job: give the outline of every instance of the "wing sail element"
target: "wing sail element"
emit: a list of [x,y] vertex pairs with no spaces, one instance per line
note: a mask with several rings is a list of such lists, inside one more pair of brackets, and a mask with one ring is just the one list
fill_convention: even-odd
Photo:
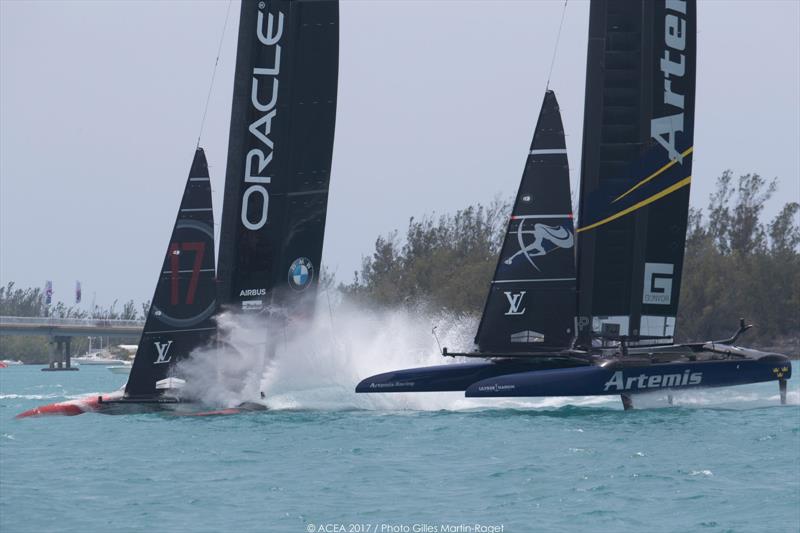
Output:
[[173,365],[190,354],[192,350],[207,343],[216,331],[213,316],[217,309],[214,227],[210,181],[207,162],[203,150],[199,147],[195,154],[154,294],[125,391],[127,398],[147,398],[158,394],[157,383],[167,378]]
[[293,302],[317,284],[320,267],[334,136],[338,74],[338,1],[277,0],[265,1],[244,0],[241,5],[240,23],[219,255],[220,299],[234,309],[257,311],[265,309],[280,293],[282,301]]
[[565,139],[559,108],[554,92],[547,90],[542,106],[494,276],[475,341],[481,352],[525,352],[569,347],[574,335],[575,299],[574,230]]
[[577,234],[579,345],[590,347],[592,335],[623,336],[640,343],[673,342],[685,242],[693,150],[696,53],[696,4],[694,0],[656,0],[652,1],[595,0],[591,1],[580,200]]

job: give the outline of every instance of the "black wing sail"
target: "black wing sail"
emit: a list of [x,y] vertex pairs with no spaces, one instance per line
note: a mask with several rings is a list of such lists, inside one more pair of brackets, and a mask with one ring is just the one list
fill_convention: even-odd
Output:
[[647,342],[672,342],[678,305],[687,219],[693,147],[696,37],[696,5],[694,0],[592,0],[590,18],[578,236],[579,344],[589,346],[593,335],[625,336]]
[[569,348],[574,335],[575,297],[574,235],[568,165],[563,127],[558,104],[553,91],[547,91],[537,123],[523,175],[475,341],[482,352],[520,352]]
[[217,308],[214,249],[214,225],[210,181],[207,163],[203,150],[198,147],[196,151],[156,288],[125,391],[126,396],[132,398],[153,397],[157,392],[156,383],[167,377],[173,365],[190,354],[192,350],[207,343],[215,331],[213,316]]
[[283,302],[292,302],[316,285],[320,269],[333,145],[338,77],[338,2],[330,0],[267,1],[244,0],[241,6],[240,25],[221,234],[219,265],[220,299],[233,308],[256,311],[266,307],[280,294]]

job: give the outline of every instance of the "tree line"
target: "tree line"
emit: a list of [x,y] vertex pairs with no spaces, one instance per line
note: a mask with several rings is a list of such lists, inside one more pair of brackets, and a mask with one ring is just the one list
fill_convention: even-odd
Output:
[[[736,177],[728,170],[717,179],[717,189],[710,197],[707,210],[690,208],[677,329],[678,341],[724,338],[735,330],[739,316],[758,326],[746,334],[746,343],[768,348],[797,351],[800,340],[800,206],[796,201],[787,202],[776,216],[766,223],[762,220],[764,204],[777,192],[777,180],[767,180],[757,174],[747,174]],[[377,238],[373,254],[364,258],[352,281],[339,285],[342,291],[366,304],[386,306],[404,305],[419,306],[461,314],[479,315],[496,265],[512,202],[496,201],[486,206],[479,204],[449,214],[411,218],[403,238],[395,231]]]
[[[767,180],[757,174],[734,175],[728,170],[721,175],[705,210],[690,207],[677,328],[677,341],[725,338],[732,332],[741,316],[757,326],[748,333],[744,343],[796,354],[800,345],[800,203],[788,201],[776,216],[768,222],[762,221],[764,204],[777,192],[777,180]],[[351,283],[339,283],[339,290],[348,297],[368,306],[422,308],[464,315],[479,316],[496,266],[512,202],[495,200],[486,205],[477,204],[449,214],[411,218],[403,236],[397,230],[377,238],[373,254],[364,258]],[[146,317],[149,301],[137,309],[133,301],[89,311],[58,303],[45,305],[41,288],[17,288],[11,283],[0,288],[0,314],[8,316],[133,319]],[[51,348],[47,337],[0,337],[0,359],[20,359],[27,362],[47,363]],[[89,347],[86,338],[73,338],[73,353],[79,353]],[[330,286],[334,281],[323,273],[323,284]]]

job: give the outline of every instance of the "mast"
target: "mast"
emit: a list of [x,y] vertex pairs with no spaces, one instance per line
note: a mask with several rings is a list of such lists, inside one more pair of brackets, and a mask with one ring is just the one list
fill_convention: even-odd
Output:
[[590,17],[578,237],[578,344],[589,347],[592,335],[625,336],[640,342],[672,342],[680,287],[687,220],[693,144],[696,38],[696,6],[694,0],[656,0],[652,1],[592,0]]
[[317,285],[322,250],[334,135],[338,74],[338,2],[334,0],[278,0],[268,1],[242,0],[226,178],[220,237],[219,266],[220,299],[231,308],[259,312],[280,296],[280,302],[291,303]]
[[475,341],[481,352],[525,352],[569,348],[574,336],[575,297],[574,235],[567,155],[563,127],[558,104],[553,91],[547,91],[544,99],[500,254]]

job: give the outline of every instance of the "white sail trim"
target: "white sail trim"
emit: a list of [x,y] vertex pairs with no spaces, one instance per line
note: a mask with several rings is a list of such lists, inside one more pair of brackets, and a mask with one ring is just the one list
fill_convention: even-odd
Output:
[[540,155],[561,154],[567,154],[567,149],[535,149],[529,151],[530,155]]
[[512,215],[511,219],[514,220],[542,219],[550,219],[557,218],[555,219],[571,218],[573,214],[552,214],[548,215]]
[[171,377],[166,378],[156,382],[156,390],[171,390],[178,389],[182,388],[185,384],[185,380],[179,378]]
[[540,343],[544,342],[544,335],[538,332],[530,330],[526,330],[510,334],[510,343]]
[[642,336],[665,337],[673,337],[675,328],[676,318],[674,317],[663,316],[641,315],[640,334]]
[[503,280],[493,280],[491,284],[502,283],[515,283],[538,282],[542,282],[565,281],[572,281],[577,278],[540,278],[538,279],[525,279]]

